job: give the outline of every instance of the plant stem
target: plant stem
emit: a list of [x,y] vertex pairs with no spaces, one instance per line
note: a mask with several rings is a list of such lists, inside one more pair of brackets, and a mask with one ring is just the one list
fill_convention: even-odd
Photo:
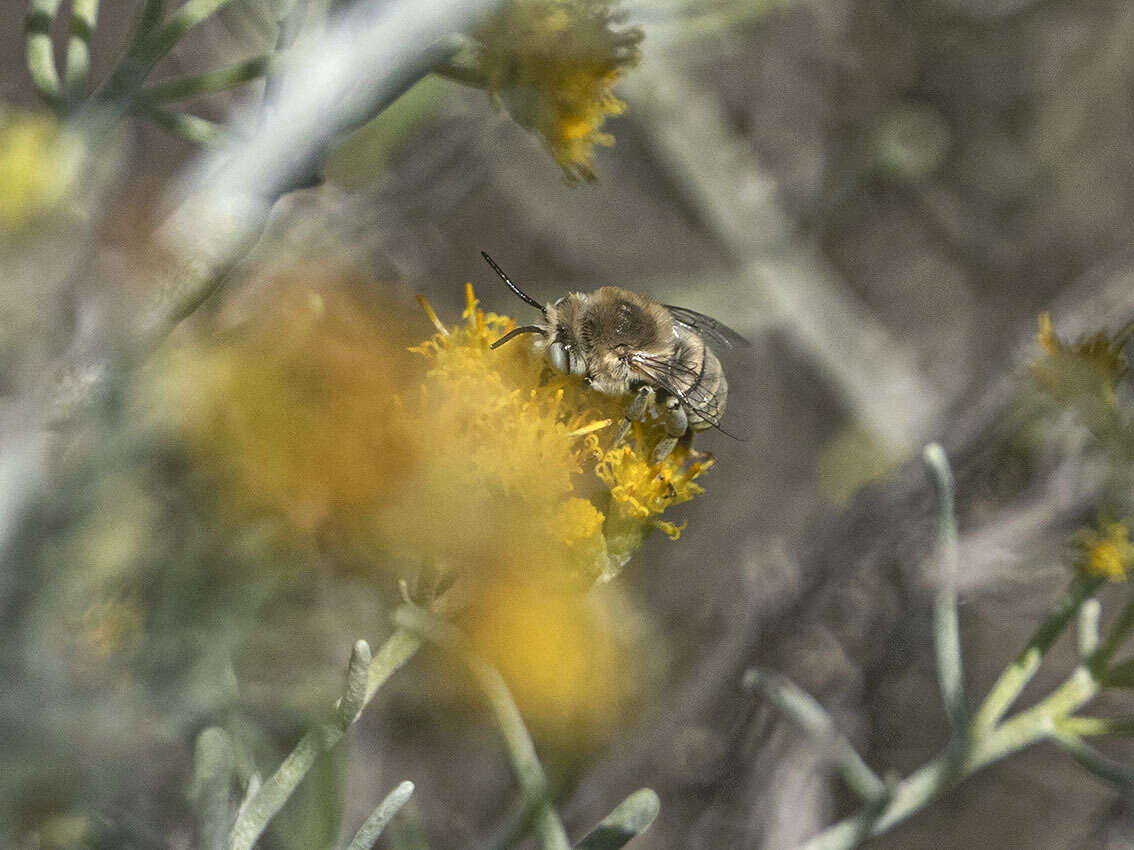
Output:
[[142,24],[154,20],[146,16],[151,10],[148,6],[144,8],[133,42],[99,92],[100,99],[125,109],[141,87],[146,77],[153,68],[186,33],[228,4],[232,0],[187,0],[165,24],[154,23],[147,28]]
[[650,789],[644,788],[632,793],[586,835],[576,846],[575,850],[618,850],[635,837],[643,832],[655,819],[660,809],[660,801],[657,794]]
[[415,606],[404,605],[395,612],[394,621],[401,628],[418,633],[432,642],[461,656],[485,693],[502,734],[522,793],[536,808],[533,820],[545,850],[570,850],[570,845],[564,828],[548,796],[548,784],[533,743],[517,707],[503,679],[497,670],[472,652],[464,635],[454,626]]
[[1078,611],[1083,602],[1093,594],[1103,579],[1075,577],[1072,581],[1066,594],[1048,617],[1040,626],[1011,665],[1004,671],[989,692],[973,721],[974,732],[990,731],[1011,706],[1038,669],[1040,660]]
[[[278,22],[278,30],[274,53],[276,57],[291,48],[296,41],[307,13],[308,0],[292,0],[291,6],[283,17]],[[264,115],[275,109],[281,94],[284,80],[280,68],[276,67],[268,76],[265,82],[262,105]]]
[[923,459],[931,475],[937,492],[938,536],[937,543],[940,562],[939,584],[935,602],[934,634],[939,683],[945,708],[956,738],[962,742],[969,725],[969,708],[964,686],[962,654],[960,642],[956,584],[957,562],[957,531],[955,513],[955,490],[953,474],[944,450],[938,443],[927,445],[923,453]]
[[96,26],[99,8],[99,0],[73,0],[72,8],[64,85],[68,101],[73,104],[78,103],[86,96],[90,73],[90,41]]
[[197,817],[197,841],[201,850],[224,850],[231,817],[231,793],[233,780],[235,756],[231,738],[228,733],[217,727],[207,727],[198,736],[194,747],[193,776],[188,793]]
[[346,850],[370,850],[389,823],[398,812],[409,800],[414,790],[414,784],[409,781],[403,781],[384,799],[362,825]]
[[[345,717],[359,692],[365,692],[359,711],[368,704],[382,684],[414,655],[421,644],[420,638],[400,628],[386,641],[368,666],[357,664],[358,655],[370,649],[361,641],[355,645],[346,686],[335,717],[316,725],[308,731],[272,776],[267,779],[253,798],[244,806],[230,834],[230,850],[250,850],[272,819],[283,806],[320,756],[335,746],[357,716],[357,712]],[[361,680],[364,676],[366,681],[364,690]]]
[[1081,664],[1089,664],[1099,647],[1100,639],[1100,629],[1101,605],[1096,598],[1089,598],[1080,606],[1078,621],[1078,656]]
[[217,92],[237,87],[268,74],[272,60],[271,56],[263,55],[248,59],[234,65],[193,76],[160,82],[143,88],[139,94],[139,100],[149,103],[179,99]]
[[802,845],[801,850],[843,850],[856,846],[863,837],[879,835],[915,813],[964,778],[992,763],[1035,743],[1057,737],[1058,723],[1097,694],[1100,687],[1085,666],[1077,668],[1067,681],[1037,705],[1005,721],[993,730],[982,732],[974,727],[970,733],[971,748],[960,760],[947,753],[929,763],[894,786],[891,800],[873,820],[864,834],[861,816],[855,815],[829,828]]
[[50,32],[51,24],[58,11],[61,0],[31,0],[25,20],[26,46],[26,59],[29,72],[36,90],[45,103],[53,107],[58,107],[61,102],[62,90],[54,55],[54,50]]
[[872,801],[888,795],[887,786],[865,762],[847,738],[839,732],[832,718],[816,700],[784,676],[753,669],[746,673],[744,683],[746,688],[759,690],[780,710],[807,732],[829,746],[841,775],[849,788],[865,801]]
[[146,0],[138,17],[134,37],[135,42],[147,36],[162,23],[165,13],[165,0]]
[[1093,654],[1089,662],[1091,667],[1097,674],[1109,664],[1114,654],[1122,643],[1126,639],[1134,625],[1134,600],[1130,600],[1125,604],[1105,638]]
[[192,143],[204,146],[218,145],[226,135],[224,128],[216,123],[192,114],[173,111],[148,103],[138,103],[130,110],[134,114],[144,116],[158,126],[170,133]]
[[1128,790],[1134,787],[1134,768],[1106,757],[1073,733],[1063,728],[1063,724],[1059,724],[1054,741],[1077,760],[1084,768],[1109,782]]

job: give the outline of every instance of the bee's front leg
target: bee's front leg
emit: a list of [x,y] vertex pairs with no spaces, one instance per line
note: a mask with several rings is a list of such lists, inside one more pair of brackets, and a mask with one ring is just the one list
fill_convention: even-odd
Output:
[[664,399],[662,417],[667,436],[660,440],[655,448],[652,459],[654,463],[659,463],[667,457],[672,452],[680,438],[685,435],[688,430],[688,419],[687,414],[679,399],[673,396],[668,396]]
[[613,445],[617,446],[624,440],[631,427],[632,422],[641,420],[649,407],[654,395],[652,388],[644,385],[640,387],[628,406],[623,420],[615,437]]

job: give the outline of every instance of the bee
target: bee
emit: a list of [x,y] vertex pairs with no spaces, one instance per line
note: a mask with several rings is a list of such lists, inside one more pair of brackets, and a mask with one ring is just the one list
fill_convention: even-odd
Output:
[[720,429],[729,389],[720,361],[706,340],[727,348],[749,344],[741,335],[714,319],[686,308],[658,304],[628,290],[608,285],[590,293],[573,292],[544,306],[521,290],[484,251],[482,256],[515,295],[544,314],[540,322],[517,327],[490,345],[493,350],[522,334],[538,334],[534,346],[555,372],[580,376],[587,385],[603,394],[630,398],[624,418],[614,440],[616,445],[624,439],[634,421],[639,421],[651,410],[660,418],[666,433],[654,449],[653,462],[660,462],[672,452],[680,439],[690,445],[695,432],[714,427]]

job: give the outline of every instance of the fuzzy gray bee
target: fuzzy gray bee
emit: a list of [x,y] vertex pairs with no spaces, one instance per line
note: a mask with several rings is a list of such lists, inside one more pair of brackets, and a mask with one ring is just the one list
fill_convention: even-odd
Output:
[[652,407],[660,416],[667,434],[655,448],[653,459],[656,463],[668,456],[680,439],[691,441],[694,432],[720,426],[727,398],[727,383],[720,361],[705,339],[729,348],[749,344],[741,335],[714,319],[685,308],[657,304],[633,292],[609,285],[589,294],[573,292],[545,306],[524,293],[485,252],[481,254],[515,295],[544,314],[540,323],[517,327],[492,344],[493,350],[521,334],[539,334],[535,346],[555,371],[577,375],[598,392],[614,396],[632,396],[614,443],[624,439],[632,421],[641,420]]

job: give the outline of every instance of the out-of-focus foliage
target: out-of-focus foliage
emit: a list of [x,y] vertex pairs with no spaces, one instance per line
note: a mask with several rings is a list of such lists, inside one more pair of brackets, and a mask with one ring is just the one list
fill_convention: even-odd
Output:
[[51,215],[67,197],[79,175],[83,149],[78,139],[73,137],[51,116],[14,109],[4,109],[0,104],[0,234],[18,232]]

